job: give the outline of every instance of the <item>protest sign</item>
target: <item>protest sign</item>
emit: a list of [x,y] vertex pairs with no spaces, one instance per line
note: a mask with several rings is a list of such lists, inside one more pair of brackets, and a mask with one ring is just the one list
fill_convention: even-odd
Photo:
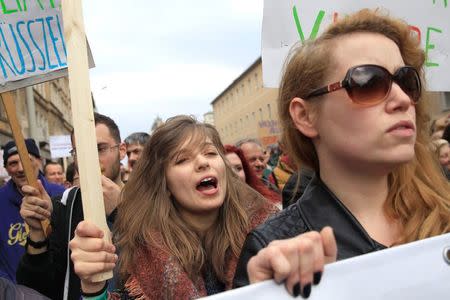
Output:
[[[61,10],[61,0],[20,1],[16,0],[0,0],[0,93],[28,86],[67,75],[67,52],[63,29]],[[89,51],[90,66],[94,66],[92,57]]]
[[333,1],[329,0],[302,1],[297,0],[265,0],[262,39],[262,52],[263,80],[265,86],[274,88],[278,87],[281,77],[283,65],[291,47],[298,42],[301,43],[308,39],[317,37],[329,24],[347,14],[366,8],[379,8],[391,16],[401,18],[410,24],[411,28],[417,35],[426,54],[425,68],[427,83],[427,90],[432,91],[450,91],[450,6],[447,0],[398,0],[394,1],[384,0],[368,0],[364,1],[350,0]]
[[[326,266],[320,284],[313,287],[309,299],[313,300],[328,299],[344,300],[377,299],[389,300],[406,299],[448,299],[450,292],[450,233],[447,234],[384,250],[340,261]],[[259,283],[206,298],[210,300],[257,299],[262,300],[276,299],[281,300],[291,300],[292,296],[288,294],[283,284],[279,285],[272,281]]]
[[72,145],[70,137],[70,135],[64,135],[60,136],[50,136],[49,139],[50,148],[51,156],[52,159],[59,158],[69,157],[70,155],[70,150],[72,149]]
[[279,124],[278,120],[263,120],[258,122],[258,135],[261,142],[264,147],[266,147],[270,145],[275,144],[278,142],[279,137],[281,134],[280,124]]

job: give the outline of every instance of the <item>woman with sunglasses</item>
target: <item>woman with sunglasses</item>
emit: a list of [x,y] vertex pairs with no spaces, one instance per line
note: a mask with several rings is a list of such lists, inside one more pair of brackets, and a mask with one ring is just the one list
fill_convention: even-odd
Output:
[[272,278],[279,282],[285,282],[288,291],[295,296],[309,297],[312,285],[320,283],[323,264],[450,232],[450,189],[430,153],[426,109],[428,104],[423,95],[422,85],[424,56],[417,37],[405,22],[383,15],[378,11],[363,10],[333,23],[317,40],[309,41],[291,52],[280,87],[279,104],[280,119],[283,123],[283,137],[296,164],[310,166],[316,173],[303,195],[296,203],[269,220],[249,234],[242,250],[234,285],[239,286]]

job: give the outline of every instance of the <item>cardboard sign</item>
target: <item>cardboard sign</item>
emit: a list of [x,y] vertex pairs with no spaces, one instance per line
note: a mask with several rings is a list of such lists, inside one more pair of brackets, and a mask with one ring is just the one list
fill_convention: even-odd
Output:
[[450,4],[448,0],[397,0],[393,1],[387,0],[368,0],[364,1],[352,0],[341,0],[337,1],[327,0],[304,1],[296,0],[265,0],[262,39],[262,53],[263,79],[265,87],[278,88],[281,77],[283,65],[291,47],[297,42],[301,43],[307,39],[317,37],[330,24],[344,15],[366,8],[379,8],[393,17],[401,18],[410,24],[411,30],[416,32],[426,55],[425,69],[427,82],[427,91],[450,91]]
[[[400,246],[340,261],[326,266],[320,284],[312,287],[311,300],[330,299],[340,300],[381,299],[386,300],[409,299],[448,299],[450,294],[450,233],[447,234]],[[264,300],[274,299],[281,300],[290,300],[294,298],[286,291],[284,285],[279,285],[272,281],[267,281],[208,297],[211,300],[257,299]]]
[[[63,29],[63,21],[61,11],[61,0],[41,0],[37,1],[13,0],[0,0],[0,93],[32,85],[67,75],[67,52]],[[90,68],[94,66],[92,56],[89,49],[88,50]]]
[[258,135],[261,142],[264,147],[277,143],[280,135],[281,135],[281,132],[278,120],[264,120],[258,122]]
[[70,155],[70,150],[72,149],[72,145],[70,137],[70,135],[63,135],[61,136],[50,136],[49,138],[51,157],[52,159],[59,158],[69,157]]

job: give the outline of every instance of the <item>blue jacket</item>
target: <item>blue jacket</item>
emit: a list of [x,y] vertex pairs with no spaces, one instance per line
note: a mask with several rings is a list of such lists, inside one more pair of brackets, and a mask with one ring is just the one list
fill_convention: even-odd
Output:
[[[28,235],[28,228],[25,223],[20,214],[20,208],[23,196],[19,192],[14,182],[11,179],[4,187],[0,188],[0,277],[8,278],[8,279],[16,283],[16,270],[20,260],[25,251],[26,239]],[[45,190],[46,190],[50,197],[61,195],[64,191],[64,187],[59,185],[53,184],[46,181],[45,177],[40,173],[38,178],[42,183]]]

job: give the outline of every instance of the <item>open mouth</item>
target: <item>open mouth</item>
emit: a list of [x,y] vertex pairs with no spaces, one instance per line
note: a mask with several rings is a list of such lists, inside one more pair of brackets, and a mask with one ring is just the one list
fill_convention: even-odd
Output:
[[204,178],[197,184],[196,189],[201,192],[204,191],[213,190],[217,188],[217,179],[214,177],[208,177]]

